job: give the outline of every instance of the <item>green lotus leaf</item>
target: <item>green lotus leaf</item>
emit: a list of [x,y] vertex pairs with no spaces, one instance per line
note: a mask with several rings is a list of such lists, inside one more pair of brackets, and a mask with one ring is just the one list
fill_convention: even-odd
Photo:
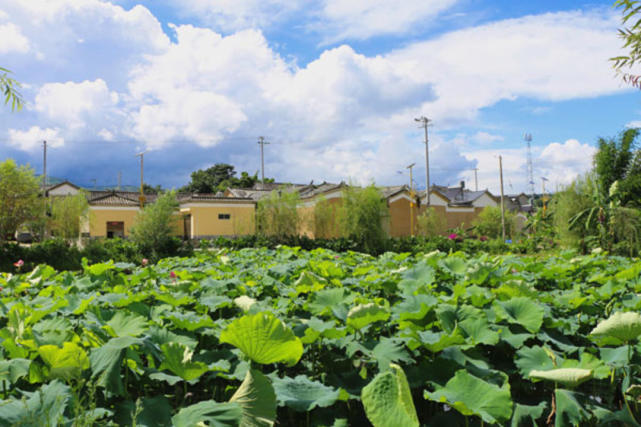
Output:
[[190,427],[206,425],[220,427],[231,426],[238,426],[242,418],[242,408],[238,403],[232,402],[222,403],[211,400],[205,401],[180,409],[178,413],[172,417],[172,425],[175,427]]
[[368,325],[377,321],[384,321],[390,318],[390,313],[388,309],[373,303],[369,303],[362,305],[358,305],[349,310],[347,317],[347,325],[359,330]]
[[534,426],[538,425],[537,420],[542,417],[544,412],[547,407],[547,402],[544,401],[535,406],[525,405],[516,403],[511,422],[511,427]]
[[390,364],[390,369],[377,375],[371,382],[362,389],[361,398],[366,414],[368,418],[374,427],[419,426],[418,419],[408,383],[405,375],[401,367],[395,364]]
[[307,412],[312,410],[317,407],[328,407],[334,404],[339,397],[339,390],[325,385],[319,382],[310,380],[307,376],[300,375],[293,378],[286,377],[282,378],[274,378],[273,383],[279,406],[287,406],[299,412]]
[[517,351],[515,360],[514,362],[522,376],[527,377],[532,370],[550,370],[555,368],[556,355],[548,349],[538,346],[534,346],[532,347],[524,347]]
[[418,333],[418,336],[422,345],[432,353],[436,353],[455,345],[463,344],[465,340],[458,329],[456,329],[450,334],[443,332],[422,331]]
[[559,383],[567,387],[575,387],[584,382],[592,378],[593,374],[593,370],[578,368],[559,368],[544,371],[540,370],[532,370],[529,374],[530,378],[540,379],[552,381]]
[[499,333],[491,329],[488,322],[484,317],[474,319],[469,318],[459,323],[458,325],[468,343],[474,345],[479,344],[494,345],[498,343],[499,339]]
[[531,299],[526,297],[517,297],[504,302],[498,302],[498,314],[503,316],[511,323],[519,324],[532,333],[537,333],[543,322],[544,309],[538,304]]
[[65,409],[72,397],[71,389],[59,381],[55,380],[47,384],[43,385],[40,389],[32,393],[24,393],[23,399],[13,399],[4,400],[0,406],[0,425],[9,426],[27,426],[31,427],[42,426],[57,426],[63,416]]
[[465,260],[461,258],[453,256],[450,256],[446,258],[439,261],[441,268],[451,274],[456,276],[460,276],[464,275],[467,271],[467,264]]
[[236,402],[242,409],[242,417],[240,423],[240,427],[258,427],[273,426],[276,418],[276,396],[274,388],[267,377],[257,370],[252,369],[248,370],[244,380],[231,398],[229,402]]
[[119,311],[107,322],[107,330],[115,337],[131,336],[135,337],[144,333],[148,328],[148,323],[143,317],[129,312]]
[[143,340],[129,336],[113,338],[101,347],[92,349],[90,356],[90,360],[92,372],[92,377],[98,386],[104,387],[111,393],[118,395],[124,395],[124,386],[122,381],[121,368],[123,358],[126,349],[135,344],[140,344]]
[[581,402],[583,396],[568,390],[557,388],[555,391],[556,414],[555,419],[555,427],[576,426],[585,425],[585,421],[589,419],[590,415]]
[[62,348],[54,345],[46,345],[38,348],[39,355],[50,369],[49,374],[49,378],[59,378],[67,380],[80,377],[82,371],[90,367],[90,362],[86,351],[73,342],[65,342]]
[[161,344],[161,350],[163,354],[164,358],[159,368],[161,370],[166,369],[186,381],[190,381],[199,377],[203,374],[208,371],[208,366],[201,362],[192,362],[191,357],[193,352],[187,347],[179,343]]
[[0,381],[6,381],[12,384],[16,382],[19,379],[27,375],[28,375],[31,362],[31,360],[27,359],[19,358],[15,358],[17,359],[5,360],[0,361]]
[[238,348],[248,357],[255,362],[262,364],[281,362],[291,365],[296,364],[302,355],[303,351],[302,343],[284,323],[269,312],[261,312],[253,315],[245,315],[229,324],[226,329],[221,332],[220,342],[230,344]]
[[431,393],[426,391],[424,395],[427,399],[437,402],[445,403],[458,411],[465,416],[476,415],[482,418],[485,422],[493,424],[504,424],[511,418],[513,403],[511,399],[509,386],[507,382],[501,387],[484,381],[470,374],[464,369],[457,371],[453,378],[449,380],[445,386]]
[[602,321],[591,331],[591,335],[606,337],[615,338],[621,341],[626,342],[636,339],[641,333],[641,315],[633,312],[618,312],[606,319]]

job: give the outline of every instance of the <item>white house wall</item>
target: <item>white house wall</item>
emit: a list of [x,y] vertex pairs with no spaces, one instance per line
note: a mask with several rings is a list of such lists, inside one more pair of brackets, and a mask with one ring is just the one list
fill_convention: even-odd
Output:
[[481,207],[498,206],[498,203],[493,199],[486,193],[483,194],[483,195],[478,198],[473,202],[473,206],[476,207]]
[[62,185],[59,187],[55,188],[48,191],[49,196],[63,196],[74,195],[78,194],[78,189],[75,188],[69,185],[65,184],[66,185]]

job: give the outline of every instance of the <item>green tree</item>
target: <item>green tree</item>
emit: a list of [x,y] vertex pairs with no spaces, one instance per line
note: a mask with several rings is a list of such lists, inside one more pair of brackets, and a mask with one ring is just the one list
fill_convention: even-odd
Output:
[[[222,163],[219,163],[206,169],[200,169],[191,173],[191,181],[185,186],[181,188],[181,191],[199,193],[215,193],[219,191],[224,191],[229,187],[251,188],[259,181],[256,172],[253,176],[246,172],[241,172],[240,178],[236,177],[236,173],[234,166]],[[266,182],[272,182],[275,180],[266,178]]]
[[[492,238],[500,238],[502,234],[501,208],[496,206],[486,206],[480,213],[477,218],[472,221],[472,225],[477,233]],[[515,214],[507,209],[505,212],[505,222],[506,236],[512,237],[515,231]]]
[[368,252],[374,253],[383,252],[387,238],[383,223],[388,219],[389,214],[387,204],[380,191],[374,184],[363,188],[354,186],[347,186],[343,191],[342,206],[340,210],[340,224],[341,234],[359,241]]
[[12,236],[20,226],[30,221],[36,220],[44,214],[43,206],[43,202],[39,195],[39,184],[33,170],[27,166],[22,166],[18,167],[12,158],[0,163],[0,242]]
[[175,238],[172,238],[174,222],[178,217],[174,214],[178,209],[179,205],[177,201],[175,191],[169,191],[159,196],[154,203],[147,204],[136,217],[135,224],[131,230],[132,239],[139,247],[144,254],[156,259],[162,256]]
[[143,193],[147,195],[155,195],[160,194],[164,191],[161,185],[158,185],[154,186],[144,183],[143,186]]
[[51,222],[50,229],[55,235],[66,240],[71,240],[76,239],[80,236],[81,224],[88,220],[89,210],[89,205],[85,194],[82,192],[75,195],[53,198],[51,202]]
[[258,201],[256,213],[256,225],[258,234],[273,236],[296,236],[299,234],[300,220],[298,213],[299,194],[295,191],[289,191],[285,188],[272,191],[269,195]]
[[641,161],[638,150],[636,150],[637,140],[640,133],[639,129],[627,129],[614,138],[598,138],[598,150],[594,158],[594,169],[596,173],[598,188],[600,195],[605,201],[609,201],[610,189],[615,182],[619,180],[622,192],[617,193],[617,197],[624,197],[620,202],[626,206],[630,201],[637,202],[641,193],[639,184],[641,173]]
[[313,230],[315,238],[328,238],[335,237],[337,233],[337,209],[332,203],[321,195],[314,206],[313,217]]
[[447,225],[445,216],[439,214],[435,208],[429,207],[417,217],[417,229],[419,235],[431,237],[436,236],[444,232]]
[[12,111],[17,110],[21,110],[24,103],[23,97],[18,90],[21,84],[14,79],[8,75],[12,73],[7,69],[0,66],[0,90],[3,94],[5,99],[4,98],[5,105],[11,103]]

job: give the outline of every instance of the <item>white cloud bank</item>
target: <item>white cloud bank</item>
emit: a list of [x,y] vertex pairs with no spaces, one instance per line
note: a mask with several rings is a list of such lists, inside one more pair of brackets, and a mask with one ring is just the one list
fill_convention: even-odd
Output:
[[[134,140],[157,150],[176,144],[209,147],[227,140],[266,135],[283,146],[270,148],[267,162],[269,174],[284,180],[307,181],[311,178],[334,180],[354,178],[362,182],[374,178],[381,184],[398,178],[396,171],[415,161],[421,165],[424,152],[413,118],[424,114],[435,120],[432,164],[469,169],[478,160],[481,170],[493,155],[493,150],[466,152],[438,136],[438,130],[472,123],[480,110],[498,102],[524,96],[553,101],[615,93],[622,90],[607,61],[620,48],[616,33],[617,19],[610,13],[576,11],[524,17],[453,32],[433,40],[415,43],[382,56],[368,57],[345,45],[324,51],[319,57],[302,67],[293,66],[276,53],[259,30],[246,30],[223,36],[209,29],[189,25],[173,26],[175,41],[170,41],[153,15],[143,5],[129,9],[96,0],[60,0],[29,2],[6,0],[2,7],[14,25],[33,24],[25,34],[31,47],[53,62],[59,80],[41,82],[35,96],[33,121],[10,129],[12,144],[26,151],[35,149],[45,130],[72,147],[74,139],[100,136],[103,140]],[[332,3],[335,18],[348,20],[363,13],[372,24],[391,11],[385,2],[342,6]],[[256,163],[254,152],[232,144],[229,148],[241,168],[251,169]],[[479,132],[474,138],[488,145],[499,141],[500,136]],[[552,148],[542,153],[554,164],[568,164]],[[516,151],[506,162],[515,167],[522,159]],[[27,136],[38,142],[27,143]]]

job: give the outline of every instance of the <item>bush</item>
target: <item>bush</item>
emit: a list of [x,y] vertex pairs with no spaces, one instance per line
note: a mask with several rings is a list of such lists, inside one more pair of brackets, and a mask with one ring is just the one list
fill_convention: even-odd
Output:
[[299,231],[300,223],[297,206],[299,201],[299,192],[289,191],[285,189],[279,189],[271,192],[269,196],[258,201],[256,211],[256,217],[257,233],[264,236],[293,236],[298,235]]
[[[492,238],[502,238],[501,207],[489,206],[484,208],[478,216],[472,223],[475,232],[479,235],[486,236]],[[505,228],[506,238],[513,238],[515,233],[515,214],[507,209],[505,211]]]
[[173,223],[176,218],[174,214],[178,208],[178,203],[176,199],[175,192],[171,191],[159,196],[155,202],[147,205],[136,217],[135,224],[131,230],[131,235],[133,242],[135,242],[143,256],[155,260],[175,254],[178,249],[181,245],[180,240],[172,236],[173,230]]
[[340,211],[340,221],[341,235],[348,237],[360,246],[368,253],[380,253],[385,250],[387,236],[383,226],[388,214],[387,204],[379,189],[373,184],[363,188],[348,185],[343,191],[343,201]]
[[435,209],[431,207],[427,207],[424,212],[419,215],[417,219],[417,223],[418,234],[424,236],[433,237],[443,233],[446,229],[446,220],[444,216],[437,213]]

